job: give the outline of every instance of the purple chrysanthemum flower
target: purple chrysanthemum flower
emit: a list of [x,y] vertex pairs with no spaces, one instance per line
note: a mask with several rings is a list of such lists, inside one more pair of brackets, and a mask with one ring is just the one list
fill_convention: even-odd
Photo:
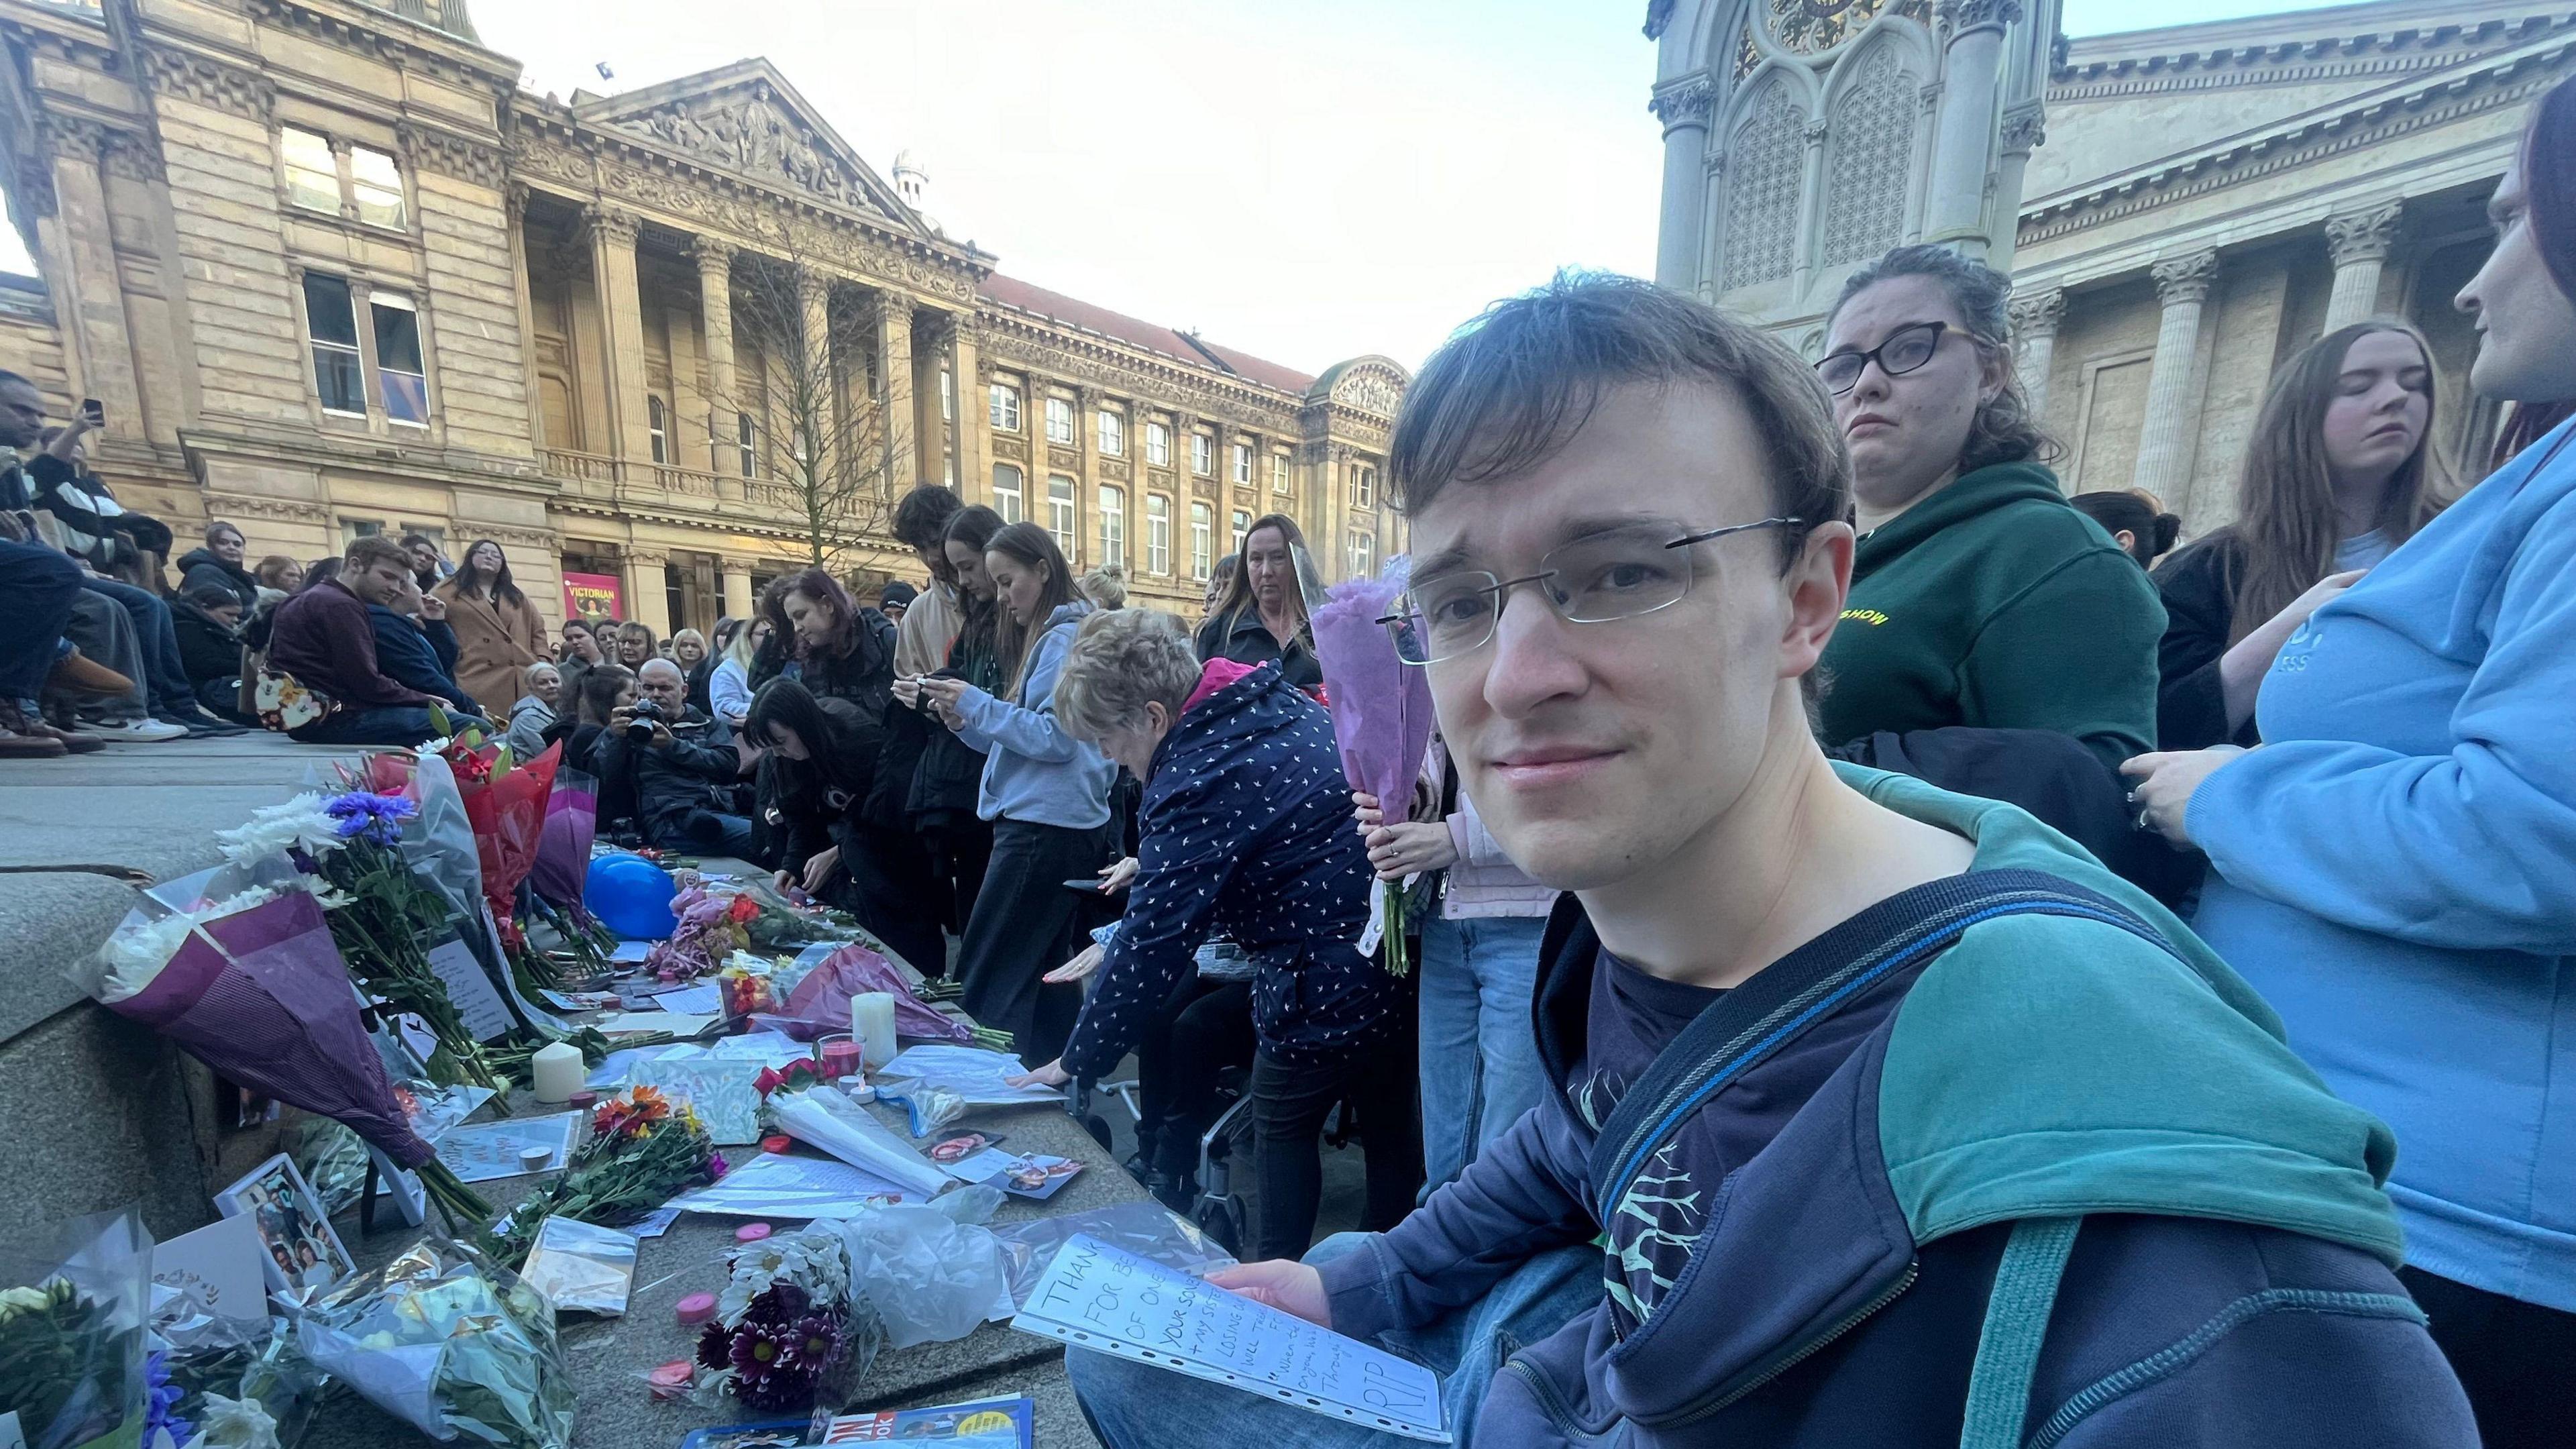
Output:
[[363,839],[381,846],[397,846],[401,838],[401,822],[417,813],[417,806],[408,799],[362,791],[352,791],[332,798],[325,804],[325,812],[338,822],[339,834],[345,839]]
[[186,1391],[169,1383],[168,1356],[167,1351],[153,1350],[147,1356],[146,1368],[147,1400],[144,1443],[152,1443],[155,1429],[167,1429],[171,1443],[184,1444],[195,1436],[195,1427],[192,1422],[176,1415],[176,1410]]

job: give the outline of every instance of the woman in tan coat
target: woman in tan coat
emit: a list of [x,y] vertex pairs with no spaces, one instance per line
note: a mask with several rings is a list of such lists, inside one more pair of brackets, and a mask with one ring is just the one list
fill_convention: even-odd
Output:
[[447,603],[447,619],[458,641],[457,681],[491,719],[502,720],[518,699],[526,667],[543,656],[545,629],[537,610],[513,582],[505,555],[499,543],[486,538],[469,546],[456,573],[432,591]]

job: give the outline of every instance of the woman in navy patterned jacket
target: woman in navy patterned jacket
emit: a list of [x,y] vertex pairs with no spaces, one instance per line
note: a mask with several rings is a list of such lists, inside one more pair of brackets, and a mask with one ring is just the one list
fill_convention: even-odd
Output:
[[1408,1212],[1422,1172],[1399,982],[1357,951],[1372,875],[1361,840],[1348,826],[1348,791],[1327,713],[1282,680],[1277,663],[1199,662],[1184,624],[1167,613],[1130,609],[1087,619],[1056,682],[1055,711],[1069,733],[1088,739],[1143,782],[1138,863],[1125,913],[1108,945],[1077,958],[1059,977],[1103,974],[1062,1058],[1030,1076],[1050,1085],[1112,1069],[1192,972],[1195,948],[1219,927],[1257,963],[1252,1006],[1258,1047],[1251,1080],[1259,1194],[1253,1258],[1300,1254],[1309,1246],[1320,1190],[1319,1133],[1332,1106],[1349,1094],[1367,1110],[1367,1222],[1392,1225]]

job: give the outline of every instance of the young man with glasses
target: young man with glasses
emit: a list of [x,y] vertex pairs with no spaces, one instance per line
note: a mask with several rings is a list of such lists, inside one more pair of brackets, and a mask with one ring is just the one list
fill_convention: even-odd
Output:
[[[1672,1445],[2451,1445],[2475,1442],[2465,1401],[2392,1272],[2399,1238],[2381,1185],[2393,1151],[2384,1127],[2330,1095],[2283,1045],[2275,1016],[2176,919],[2016,809],[1825,760],[1809,730],[1811,679],[1842,612],[1852,563],[1848,463],[1813,375],[1775,342],[1692,301],[1623,279],[1570,278],[1496,308],[1431,359],[1407,395],[1389,459],[1416,551],[1414,593],[1391,628],[1429,672],[1444,737],[1489,829],[1530,876],[1571,893],[1552,927],[1533,1012],[1549,1088],[1543,1102],[1397,1229],[1211,1275],[1216,1284],[1417,1357],[1443,1373],[1446,1420],[1460,1443]],[[1068,1367],[1101,1440],[1114,1448],[1397,1444],[1381,1431],[1081,1350]]]

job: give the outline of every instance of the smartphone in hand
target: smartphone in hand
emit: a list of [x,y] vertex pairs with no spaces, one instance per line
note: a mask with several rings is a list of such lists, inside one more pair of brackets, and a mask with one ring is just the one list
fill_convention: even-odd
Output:
[[81,414],[87,425],[93,429],[104,428],[104,416],[103,405],[99,399],[87,398],[81,402]]

